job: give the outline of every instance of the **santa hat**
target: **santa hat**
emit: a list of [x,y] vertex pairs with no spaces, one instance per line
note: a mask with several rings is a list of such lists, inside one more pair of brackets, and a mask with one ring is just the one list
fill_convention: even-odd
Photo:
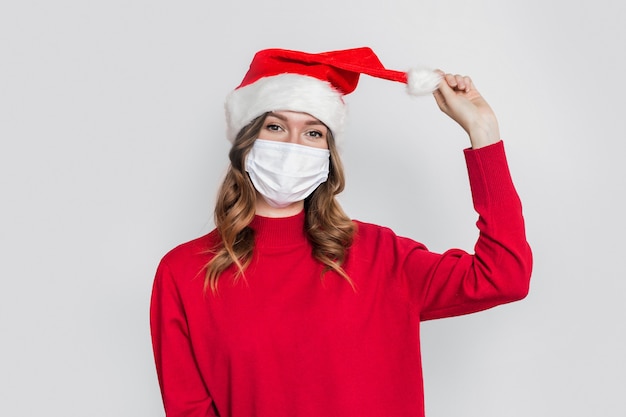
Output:
[[405,72],[386,69],[371,49],[367,47],[335,51],[315,54],[281,49],[268,49],[257,52],[253,59],[248,71],[240,85],[228,95],[225,104],[228,139],[233,143],[239,131],[257,117],[269,111],[294,111],[308,113],[324,123],[332,132],[335,138],[340,137],[345,122],[346,108],[343,97],[355,90],[361,73],[388,80],[405,83],[409,94],[414,95],[422,95],[431,93],[436,89],[441,79],[440,74],[431,70],[412,70]]

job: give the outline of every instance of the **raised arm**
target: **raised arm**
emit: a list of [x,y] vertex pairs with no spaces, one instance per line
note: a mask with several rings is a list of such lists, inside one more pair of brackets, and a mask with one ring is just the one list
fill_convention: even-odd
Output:
[[532,253],[527,242],[521,203],[511,178],[495,114],[476,88],[469,77],[442,73],[443,77],[438,89],[434,93],[435,100],[442,111],[459,124],[468,133],[473,149],[466,149],[465,153],[474,207],[479,216],[477,223],[479,235],[472,255],[456,248],[439,255],[417,251],[407,263],[407,274],[411,275],[418,271],[426,271],[427,278],[420,288],[415,288],[422,319],[431,319],[471,313],[523,298],[527,295],[532,265]]

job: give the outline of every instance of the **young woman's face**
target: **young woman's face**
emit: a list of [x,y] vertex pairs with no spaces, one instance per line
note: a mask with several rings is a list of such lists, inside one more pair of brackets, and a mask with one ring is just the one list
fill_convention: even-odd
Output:
[[276,111],[268,114],[259,133],[258,139],[260,139],[291,143],[323,149],[328,149],[328,140],[327,142],[328,129],[323,123],[314,117],[306,113],[287,111]]

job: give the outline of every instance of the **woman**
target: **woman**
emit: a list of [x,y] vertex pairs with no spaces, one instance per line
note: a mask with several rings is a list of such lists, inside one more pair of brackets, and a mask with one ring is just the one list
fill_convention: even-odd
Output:
[[[369,47],[317,54],[272,49],[257,53],[242,83],[226,100],[231,165],[222,185],[215,210],[216,231],[173,249],[160,263],[155,280],[151,308],[151,325],[156,365],[167,416],[424,416],[423,391],[419,340],[419,321],[471,313],[523,298],[528,291],[532,259],[526,240],[520,202],[509,173],[495,115],[467,77],[436,72],[398,72],[385,69]],[[480,235],[473,255],[454,249],[441,254],[430,253],[425,246],[382,227],[349,220],[333,197],[345,187],[342,167],[336,149],[345,118],[344,95],[354,91],[361,73],[406,83],[411,94],[433,92],[437,105],[467,132],[472,146],[465,153]]]

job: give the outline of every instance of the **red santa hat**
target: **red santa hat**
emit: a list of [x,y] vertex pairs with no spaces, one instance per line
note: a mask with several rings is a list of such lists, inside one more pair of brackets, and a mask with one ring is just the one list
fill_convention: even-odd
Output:
[[266,49],[256,53],[248,71],[240,85],[228,95],[225,104],[228,139],[233,143],[239,131],[257,117],[269,111],[295,111],[308,113],[324,123],[332,132],[336,139],[342,134],[347,110],[342,96],[355,91],[361,73],[406,84],[408,93],[412,95],[422,95],[431,93],[436,89],[441,79],[440,73],[430,70],[418,70],[414,69],[404,72],[386,69],[371,49],[366,47],[327,52],[315,54],[281,49]]

